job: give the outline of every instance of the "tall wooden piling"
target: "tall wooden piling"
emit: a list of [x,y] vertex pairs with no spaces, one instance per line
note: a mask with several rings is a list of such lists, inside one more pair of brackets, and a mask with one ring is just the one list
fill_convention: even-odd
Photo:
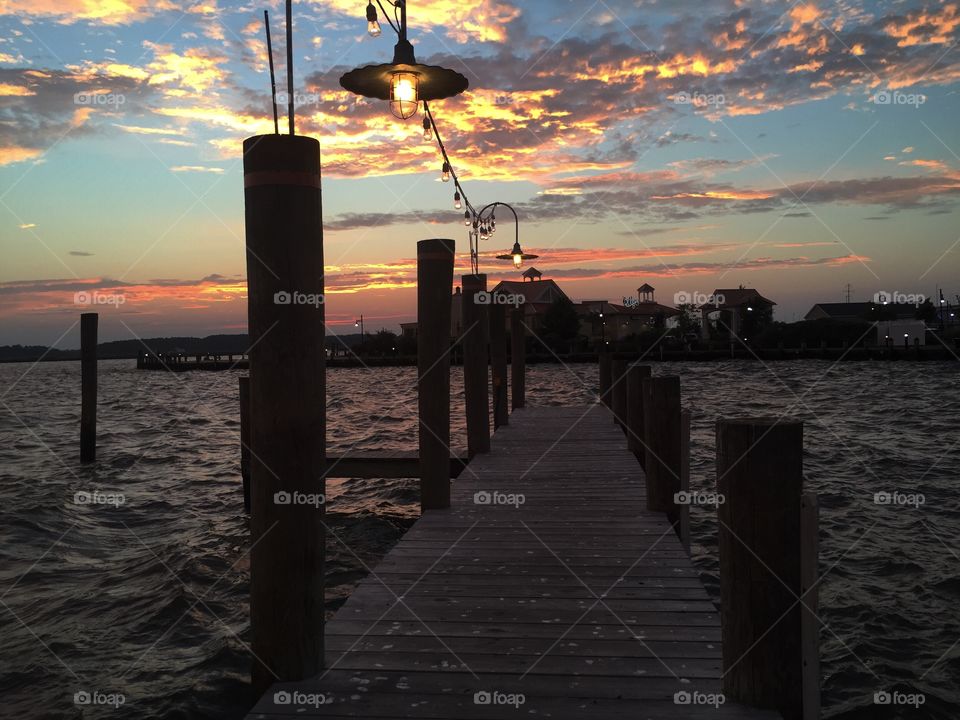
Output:
[[97,368],[98,313],[82,313],[81,318],[81,411],[80,434],[80,459],[82,463],[94,461],[96,456],[98,366]]
[[[689,493],[690,487],[690,451],[691,429],[691,414],[689,410],[681,410],[680,463],[680,493]],[[685,504],[678,507],[679,513],[679,537],[688,554],[690,550],[690,504]]]
[[598,355],[599,377],[599,394],[601,402],[609,408],[612,408],[612,401],[610,396],[612,380],[611,355],[603,348]]
[[462,276],[462,290],[463,362],[468,450],[470,458],[479,453],[488,453],[490,449],[489,401],[487,374],[489,334],[487,309],[490,297],[486,291],[487,278],[485,274]]
[[642,384],[644,379],[651,377],[652,370],[650,366],[633,363],[627,369],[627,398],[626,402],[627,432],[626,431],[628,448],[638,459],[641,466],[645,466],[646,458]]
[[646,438],[646,459],[645,463],[647,504],[648,510],[665,513],[676,527],[679,521],[679,509],[675,502],[675,496],[679,491],[682,468],[681,455],[681,404],[680,379],[677,375],[645,378],[642,385],[645,434]]
[[773,418],[743,419],[720,419],[717,423],[717,467],[718,491],[725,500],[719,507],[719,545],[724,677],[723,690],[728,699],[761,708],[778,709],[786,720],[802,720],[803,714],[801,629],[802,605],[796,600],[803,592],[801,572],[801,522],[803,422]]
[[610,369],[611,374],[610,397],[610,405],[614,418],[614,423],[621,427],[626,427],[626,398],[627,394],[626,375],[627,362],[621,357],[615,356],[611,358]]
[[511,311],[511,331],[510,335],[511,349],[511,405],[513,410],[525,407],[525,379],[526,357],[526,329],[524,321],[524,313],[522,308],[518,308]]
[[250,387],[250,376],[240,376],[239,381],[240,431],[240,465],[243,490],[243,500],[245,512],[250,513]]
[[450,389],[451,307],[455,246],[454,240],[432,239],[417,242],[418,354],[419,455],[421,511],[450,507]]
[[490,340],[491,380],[493,396],[493,407],[494,429],[509,423],[506,332],[506,311],[503,305],[491,305],[489,309]]
[[316,675],[323,668],[324,648],[325,484],[326,431],[324,274],[319,141],[305,136],[264,135],[247,139],[243,144],[250,351],[251,391],[251,446],[257,449],[251,458],[251,540],[250,601],[254,690],[262,693],[275,681],[293,681]]

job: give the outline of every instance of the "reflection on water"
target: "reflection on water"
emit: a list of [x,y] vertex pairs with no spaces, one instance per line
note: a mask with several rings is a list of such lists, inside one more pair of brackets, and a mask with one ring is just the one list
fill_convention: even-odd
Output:
[[[79,364],[0,365],[0,634],[0,693],[11,718],[117,717],[118,711],[101,705],[73,705],[77,692],[123,695],[122,716],[142,718],[237,718],[248,708],[247,532],[239,481],[237,374],[136,372],[131,361],[100,364],[99,462],[82,468],[78,462]],[[714,485],[714,420],[721,415],[792,415],[805,420],[806,484],[821,497],[822,646],[825,716],[845,718],[960,717],[960,619],[954,609],[960,599],[960,510],[956,496],[960,367],[931,363],[805,363],[670,363],[655,366],[654,373],[681,375],[685,406],[693,411],[692,486],[704,490]],[[418,514],[416,480],[330,480],[328,610],[334,612],[362,576],[390,548]],[[415,371],[411,368],[335,369],[328,373],[328,443],[331,450],[410,450],[416,447]],[[597,383],[596,366],[535,366],[528,367],[527,396],[531,405],[589,403]],[[717,596],[716,521],[706,509],[693,509],[693,556],[710,591]],[[918,710],[873,705],[873,693],[883,689],[926,693],[926,705]],[[453,446],[464,446],[461,370],[453,369]],[[874,492],[922,492],[927,501],[921,508],[875,505]],[[124,502],[107,505],[73,502],[76,491],[122,494]]]

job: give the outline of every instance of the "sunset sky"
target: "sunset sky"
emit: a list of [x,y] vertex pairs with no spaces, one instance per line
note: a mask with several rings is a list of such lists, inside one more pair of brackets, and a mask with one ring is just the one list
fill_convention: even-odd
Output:
[[[710,293],[714,288],[750,286],[776,301],[778,320],[799,320],[815,301],[841,301],[849,282],[854,300],[868,300],[878,291],[960,294],[960,94],[959,3],[915,0],[794,3],[766,0],[408,0],[410,31],[420,61],[452,67],[470,79],[466,94],[431,106],[453,161],[474,205],[503,200],[518,207],[523,248],[542,257],[534,264],[575,299],[621,299],[646,281],[657,288],[657,300],[672,305],[676,291]],[[122,304],[101,306],[101,339],[245,332],[246,320],[241,141],[272,129],[262,9],[270,9],[278,77],[285,81],[282,3],[221,0],[0,0],[0,343],[78,345],[78,291],[123,296]],[[453,237],[462,256],[456,272],[468,272],[466,227],[453,207],[453,186],[439,182],[441,159],[435,144],[423,141],[420,115],[405,123],[392,117],[385,103],[362,100],[341,90],[337,79],[352,67],[390,60],[395,37],[387,24],[377,40],[366,36],[365,0],[300,0],[294,3],[299,132],[319,138],[323,154],[327,313],[332,332],[349,332],[362,312],[369,331],[415,319],[415,241],[431,237]],[[482,246],[481,268],[494,280],[517,278],[511,266],[492,258],[512,246],[512,227],[504,213],[497,234]]]

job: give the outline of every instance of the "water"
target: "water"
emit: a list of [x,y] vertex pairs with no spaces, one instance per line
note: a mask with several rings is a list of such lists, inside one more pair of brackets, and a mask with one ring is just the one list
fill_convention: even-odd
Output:
[[[249,708],[248,543],[239,476],[238,373],[169,373],[136,371],[130,361],[100,363],[99,460],[86,468],[78,463],[79,365],[73,362],[0,365],[0,698],[5,716],[24,718],[238,718]],[[714,486],[714,418],[723,415],[792,415],[804,419],[807,487],[821,494],[822,648],[825,716],[839,718],[956,718],[960,713],[960,550],[960,512],[956,492],[959,449],[960,365],[927,363],[831,363],[808,361],[765,364],[740,362],[656,365],[655,373],[680,373],[686,406],[693,411],[691,473],[694,490]],[[329,567],[327,607],[331,614],[417,517],[416,480],[344,480],[329,482]],[[329,372],[329,450],[415,450],[415,374],[413,368],[336,369]],[[589,403],[598,381],[595,366],[529,366],[527,400],[537,405]],[[710,592],[718,596],[715,518],[708,510],[693,509],[693,557]],[[921,709],[873,705],[873,694],[882,690],[925,694]],[[926,496],[920,508],[876,505],[873,493],[896,490]],[[453,446],[463,446],[462,376],[454,368]],[[74,705],[74,694],[83,691],[124,697],[122,709]],[[75,504],[76,491],[124,494],[119,507]]]

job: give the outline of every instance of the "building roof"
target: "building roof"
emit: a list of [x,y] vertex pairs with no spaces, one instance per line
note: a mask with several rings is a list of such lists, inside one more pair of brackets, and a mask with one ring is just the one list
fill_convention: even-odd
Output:
[[502,281],[495,286],[491,292],[497,294],[508,294],[523,295],[527,304],[551,304],[556,300],[562,298],[568,299],[566,295],[552,278],[535,282],[515,281]]
[[917,308],[914,304],[892,303],[884,306],[871,302],[852,302],[848,303],[816,303],[803,318],[808,320],[823,317],[834,319],[866,319],[873,309],[883,307],[888,311],[892,310],[898,318],[914,319]]
[[738,307],[751,302],[775,306],[776,303],[764,297],[756,289],[743,287],[731,289],[716,289],[713,293],[713,298],[718,298],[723,297],[723,303],[708,303],[708,305],[719,309],[729,307]]
[[636,290],[639,293],[651,293],[655,291],[655,288],[646,283]]
[[521,275],[526,278],[542,278],[542,273],[534,267],[529,268]]

